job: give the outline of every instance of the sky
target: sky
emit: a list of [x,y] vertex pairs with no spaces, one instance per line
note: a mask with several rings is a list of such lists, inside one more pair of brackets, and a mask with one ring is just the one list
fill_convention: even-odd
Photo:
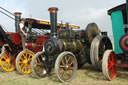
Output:
[[[107,10],[108,10],[114,7],[123,3],[125,3],[125,0],[0,0],[0,6],[5,8],[11,12],[13,13],[18,11],[19,12],[23,12],[22,17],[26,18],[32,16],[30,17],[44,20],[48,20],[50,19],[49,15],[48,8],[53,7],[57,7],[59,8],[58,15],[58,22],[62,21],[65,22],[66,22],[80,26],[81,29],[85,30],[88,24],[93,22],[97,23],[98,26],[101,31],[107,31],[110,37],[112,34],[112,32],[111,19],[109,15],[107,15]],[[8,32],[14,32],[15,30],[14,24],[14,20],[11,19],[7,17],[1,13],[0,14],[0,23],[3,27],[7,29]],[[1,12],[1,8],[0,10]]]

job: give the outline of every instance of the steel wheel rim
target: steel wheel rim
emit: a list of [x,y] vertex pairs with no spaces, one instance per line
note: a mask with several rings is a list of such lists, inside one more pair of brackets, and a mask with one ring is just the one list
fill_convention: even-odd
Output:
[[117,73],[117,66],[114,65],[117,64],[117,60],[116,56],[113,52],[109,55],[108,60],[108,72],[111,79],[115,78]]
[[32,72],[31,69],[31,61],[34,55],[32,52],[28,51],[24,52],[20,57],[18,62],[18,66],[21,72],[25,73],[28,74],[26,73],[31,73]]
[[[74,72],[75,67],[74,63],[75,65],[75,62],[72,56],[72,55],[69,54],[64,56],[63,57],[60,62],[59,67],[59,74],[61,78],[65,81],[70,79],[72,76]],[[65,79],[64,76],[67,76]],[[62,72],[62,70],[63,70],[63,71]],[[68,76],[68,74],[69,74],[69,75]]]
[[15,60],[13,61],[9,56],[8,52],[5,52],[1,54],[0,61],[1,68],[5,71],[10,72],[8,71],[12,71],[16,68],[15,64]]

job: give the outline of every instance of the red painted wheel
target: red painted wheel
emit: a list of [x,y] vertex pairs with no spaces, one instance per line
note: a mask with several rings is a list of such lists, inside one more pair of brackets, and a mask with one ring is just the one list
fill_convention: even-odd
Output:
[[117,74],[117,66],[114,65],[117,64],[117,59],[116,55],[113,50],[106,50],[103,57],[102,66],[103,75],[109,80],[111,80],[115,78]]

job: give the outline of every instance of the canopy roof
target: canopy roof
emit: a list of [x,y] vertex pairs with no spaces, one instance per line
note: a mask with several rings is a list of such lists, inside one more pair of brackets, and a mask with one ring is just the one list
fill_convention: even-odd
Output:
[[[31,18],[25,18],[26,22],[25,21],[25,26],[29,27],[30,26],[33,28],[43,29],[50,30],[50,25],[51,25],[50,21],[42,20],[35,19]],[[57,23],[57,27],[60,28],[61,27],[66,28],[66,24]],[[80,29],[80,26],[70,25],[69,24],[69,28],[76,29]]]

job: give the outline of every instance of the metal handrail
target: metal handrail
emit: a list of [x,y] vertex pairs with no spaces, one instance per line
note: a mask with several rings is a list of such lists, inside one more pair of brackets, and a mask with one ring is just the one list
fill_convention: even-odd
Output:
[[[10,16],[10,15],[15,16],[15,15],[7,10],[5,8],[2,7],[0,7],[0,9],[2,9],[3,11],[0,11],[1,13],[14,20],[16,19]],[[10,15],[6,14],[9,13]],[[4,13],[3,11],[5,11]],[[6,11],[7,13],[5,13]]]
[[4,8],[2,7],[0,7],[0,9],[4,10],[5,11],[13,16],[15,16],[15,15]]

